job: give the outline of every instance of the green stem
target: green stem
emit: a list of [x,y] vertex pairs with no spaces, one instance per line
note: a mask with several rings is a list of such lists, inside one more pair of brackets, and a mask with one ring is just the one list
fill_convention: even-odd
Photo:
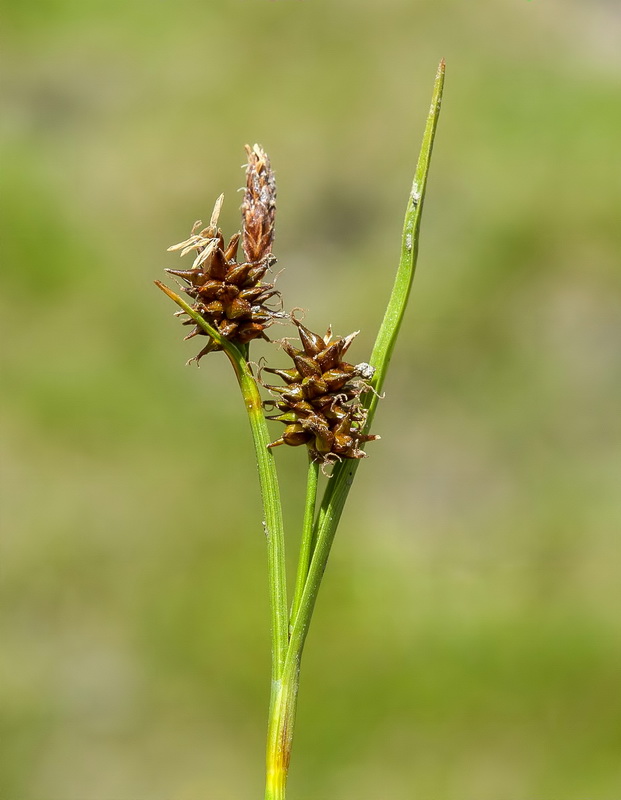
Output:
[[295,587],[290,616],[290,627],[292,626],[298,611],[311,560],[313,548],[313,533],[319,468],[319,462],[309,456],[305,510],[299,559]]
[[287,602],[284,539],[284,531],[278,482],[273,454],[267,449],[270,439],[263,411],[261,398],[256,381],[242,352],[224,338],[213,328],[187,303],[177,294],[157,280],[156,285],[178,305],[210,336],[222,347],[232,364],[239,384],[250,423],[255,451],[264,513],[264,528],[267,541],[272,641],[272,693],[271,706],[276,702],[277,690],[283,671],[288,641],[288,607]]
[[244,372],[237,375],[246,407],[253,437],[264,511],[264,530],[267,540],[269,583],[272,619],[272,681],[276,682],[281,679],[288,642],[288,606],[287,602],[284,533],[279,489],[273,454],[267,447],[271,440],[266,427],[261,398],[254,378],[250,373],[246,365]]
[[287,780],[290,760],[299,685],[299,661],[298,668],[284,673],[275,695],[274,703],[271,707],[270,721],[268,730],[267,753],[267,764],[265,800],[285,800]]
[[[267,776],[265,800],[284,800],[292,742],[299,684],[299,669],[295,669],[282,677],[272,709],[268,733],[267,756]],[[313,534],[319,467],[319,463],[312,458],[309,458],[304,520],[295,589],[290,618],[290,630],[297,614],[311,561],[313,549]]]
[[[279,696],[275,705],[278,731],[273,737],[273,746],[280,747],[280,759],[275,761],[275,766],[285,772],[273,784],[283,787],[281,794],[267,794],[266,800],[281,800],[284,796],[284,786],[289,759],[298,688],[300,663],[316,600],[338,524],[360,460],[346,459],[336,465],[327,487],[315,528],[316,540],[305,584],[299,603],[297,614],[292,617],[292,625]],[[435,81],[433,95],[413,184],[406,210],[400,261],[393,289],[371,358],[371,364],[376,368],[373,384],[375,392],[367,395],[367,430],[370,428],[386,373],[408,300],[415,269],[419,242],[420,224],[432,149],[439,115],[444,81],[444,62],[441,61]]]

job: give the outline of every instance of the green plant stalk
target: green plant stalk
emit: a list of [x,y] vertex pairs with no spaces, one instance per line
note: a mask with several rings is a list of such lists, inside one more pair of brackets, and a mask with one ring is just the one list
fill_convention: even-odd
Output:
[[295,587],[290,616],[290,627],[297,614],[311,561],[314,541],[314,523],[319,467],[319,463],[310,456],[308,469],[304,519],[302,533],[302,538],[298,563]]
[[232,364],[238,381],[250,423],[257,462],[264,516],[264,528],[267,541],[272,645],[272,695],[271,706],[275,702],[284,665],[288,641],[289,621],[286,586],[284,530],[278,482],[273,454],[267,447],[271,440],[267,427],[258,386],[244,355],[237,347],[226,340],[213,328],[182,298],[159,281],[155,281],[156,285],[191,317],[225,352]]
[[[299,670],[285,682],[281,681],[275,699],[268,732],[266,790],[265,800],[284,800],[295,717],[295,703],[287,702],[290,697],[297,697],[299,681]],[[290,627],[297,614],[310,565],[313,547],[314,523],[319,467],[319,463],[309,456],[306,497],[302,536],[295,587],[290,616]]]
[[[292,619],[291,633],[280,690],[273,710],[278,717],[278,733],[273,739],[272,746],[279,748],[272,760],[275,768],[280,771],[268,786],[267,800],[284,800],[298,692],[300,663],[317,596],[338,524],[359,464],[358,460],[346,459],[335,466],[325,494],[315,528],[315,544],[308,573],[296,615]],[[368,417],[366,429],[370,429],[386,374],[408,301],[415,270],[419,244],[420,225],[432,150],[439,117],[444,81],[445,65],[443,60],[438,69],[421,149],[407,206],[403,231],[400,261],[392,292],[383,321],[377,336],[370,362],[376,369],[372,385],[375,391],[367,396]]]

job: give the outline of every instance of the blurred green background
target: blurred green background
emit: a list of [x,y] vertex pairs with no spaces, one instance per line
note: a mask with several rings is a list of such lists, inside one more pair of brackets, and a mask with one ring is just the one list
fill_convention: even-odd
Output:
[[[362,331],[351,358],[367,359],[396,268],[403,215],[438,61],[447,58],[447,82],[426,207],[418,271],[412,301],[375,426],[382,437],[361,469],[335,545],[306,652],[290,786],[291,800],[618,800],[621,795],[621,656],[619,554],[621,523],[621,225],[621,8],[616,0],[385,0],[241,0],[237,2],[106,0],[3,0],[2,227],[2,483],[0,705],[0,798],[14,800],[240,800],[261,797],[269,654],[265,549],[249,431],[231,371],[221,356],[206,357],[200,370],[183,366],[197,345],[183,342],[171,305],[151,284],[177,257],[167,252],[224,190],[223,228],[237,230],[244,143],[259,141],[271,156],[279,188],[276,246],[285,305],[305,307],[309,326]],[[277,451],[285,495],[290,555],[296,549],[305,466],[302,451]]]

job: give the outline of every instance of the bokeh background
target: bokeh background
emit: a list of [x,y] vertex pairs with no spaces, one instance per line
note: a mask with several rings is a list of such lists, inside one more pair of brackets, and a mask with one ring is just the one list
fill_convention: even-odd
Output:
[[[621,401],[621,7],[616,0],[385,0],[221,0],[2,0],[2,481],[0,705],[0,797],[9,800],[241,800],[261,797],[269,653],[265,549],[249,431],[231,371],[222,357],[207,357],[199,370],[183,366],[196,344],[182,342],[171,304],[151,284],[177,257],[167,252],[224,190],[223,228],[237,230],[244,142],[261,142],[271,156],[279,187],[276,251],[286,306],[304,306],[310,327],[362,332],[351,356],[367,359],[396,268],[403,215],[438,60],[448,59],[446,92],[428,193],[417,279],[375,429],[383,435],[362,467],[336,541],[306,652],[290,786],[291,800],[617,800],[621,795],[621,633],[620,629]],[[292,557],[296,548],[305,468],[302,451],[278,450]]]

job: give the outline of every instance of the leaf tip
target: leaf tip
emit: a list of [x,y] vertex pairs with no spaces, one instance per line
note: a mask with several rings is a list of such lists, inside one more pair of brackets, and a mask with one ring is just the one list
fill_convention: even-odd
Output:
[[170,298],[177,302],[178,296],[173,291],[159,280],[154,280],[154,284],[161,290]]

